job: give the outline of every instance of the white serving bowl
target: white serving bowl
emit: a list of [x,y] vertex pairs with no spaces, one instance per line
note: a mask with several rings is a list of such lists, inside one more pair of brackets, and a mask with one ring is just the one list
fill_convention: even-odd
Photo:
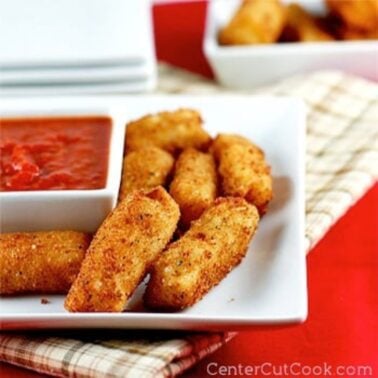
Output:
[[[259,85],[268,84],[297,73],[323,69],[338,69],[370,79],[378,80],[378,41],[345,41],[302,43],[287,43],[246,46],[222,46],[218,44],[217,35],[220,28],[225,25],[232,16],[242,0],[210,0],[208,7],[205,36],[203,46],[205,54],[219,82],[226,87],[238,89],[250,89]],[[314,14],[322,14],[325,10],[323,0],[296,0]],[[286,0],[285,3],[291,2]]]
[[78,98],[30,99],[4,100],[0,105],[0,117],[13,118],[49,117],[70,116],[108,116],[112,120],[106,185],[103,189],[85,190],[51,190],[0,192],[0,232],[17,232],[51,230],[74,230],[86,232],[95,232],[107,215],[116,204],[121,178],[125,126],[122,118],[117,115],[117,111],[108,106],[103,107],[94,99],[82,97]]

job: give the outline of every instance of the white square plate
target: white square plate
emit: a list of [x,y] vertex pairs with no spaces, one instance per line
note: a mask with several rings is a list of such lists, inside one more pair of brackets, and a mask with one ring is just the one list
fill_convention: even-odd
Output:
[[7,68],[41,66],[83,65],[120,64],[142,62],[154,52],[153,41],[150,0],[53,0],[0,0],[0,65]]
[[54,68],[55,67],[35,69],[0,70],[0,86],[13,85],[41,85],[72,84],[99,83],[143,80],[155,75],[156,66],[154,58],[152,55],[149,59],[142,63],[133,65],[97,66],[70,67]]
[[[196,108],[202,113],[206,129],[213,135],[219,132],[237,133],[252,139],[264,149],[274,177],[274,197],[267,215],[263,218],[246,258],[216,287],[209,292],[201,301],[191,308],[178,313],[159,313],[145,312],[139,299],[143,288],[142,284],[124,313],[117,314],[101,313],[91,314],[67,313],[63,307],[64,296],[25,296],[0,299],[1,316],[0,320],[2,329],[89,328],[201,329],[236,329],[258,324],[271,324],[301,322],[307,318],[307,307],[306,264],[304,246],[304,189],[305,113],[304,106],[299,100],[286,98],[234,96],[207,97],[173,96],[120,97],[29,99],[28,107],[36,106],[42,102],[51,109],[64,102],[65,107],[87,105],[89,101],[93,105],[111,106],[126,122],[148,113],[185,107]],[[47,298],[50,303],[41,305],[41,298]]]
[[0,97],[46,96],[87,95],[124,94],[152,92],[156,85],[156,75],[154,74],[149,77],[141,80],[125,81],[111,81],[99,83],[94,82],[88,83],[78,83],[80,82],[66,84],[64,83],[59,83],[48,85],[41,84],[31,85],[0,86]]

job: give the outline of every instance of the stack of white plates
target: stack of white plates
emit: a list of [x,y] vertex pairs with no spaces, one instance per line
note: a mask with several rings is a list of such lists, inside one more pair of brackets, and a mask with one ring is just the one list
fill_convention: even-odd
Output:
[[89,93],[132,93],[153,90],[156,80],[156,64],[153,37],[150,0],[4,0],[0,0],[0,95],[49,95]]

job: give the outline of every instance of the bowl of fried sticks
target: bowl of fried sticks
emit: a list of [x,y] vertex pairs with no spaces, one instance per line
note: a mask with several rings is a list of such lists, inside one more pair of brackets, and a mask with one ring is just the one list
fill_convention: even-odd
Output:
[[377,79],[378,29],[378,3],[374,0],[313,0],[293,2],[289,0],[212,0],[208,5],[207,23],[204,44],[204,51],[219,81],[226,87],[247,89],[298,73],[319,69],[340,69],[369,78]]

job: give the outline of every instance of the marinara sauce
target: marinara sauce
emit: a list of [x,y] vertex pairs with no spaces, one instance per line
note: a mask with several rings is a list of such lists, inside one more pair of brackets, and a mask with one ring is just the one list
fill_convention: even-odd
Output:
[[104,188],[106,184],[110,137],[111,131],[111,119],[107,117],[70,117],[48,118],[0,119],[0,191],[67,190],[80,189],[84,190]]

